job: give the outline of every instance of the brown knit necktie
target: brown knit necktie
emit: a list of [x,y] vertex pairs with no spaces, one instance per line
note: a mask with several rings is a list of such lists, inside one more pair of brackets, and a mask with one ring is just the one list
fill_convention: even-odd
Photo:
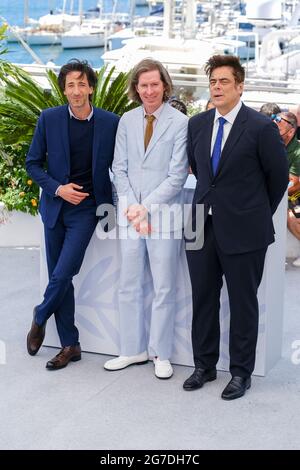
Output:
[[153,121],[155,120],[155,116],[153,115],[146,115],[147,123],[144,138],[144,140],[145,152],[147,148],[153,133]]

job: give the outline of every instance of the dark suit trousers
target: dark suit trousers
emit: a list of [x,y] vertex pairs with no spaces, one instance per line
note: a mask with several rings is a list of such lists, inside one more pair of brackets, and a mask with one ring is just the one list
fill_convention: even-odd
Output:
[[228,291],[230,311],[229,351],[230,355],[230,374],[245,377],[250,376],[254,369],[258,327],[258,310],[257,291],[262,278],[266,249],[259,250],[241,254],[228,255],[222,252],[216,241],[213,229],[212,218],[209,214],[206,221],[204,231],[204,244],[202,250],[186,251],[192,286],[193,308],[192,339],[195,367],[212,368],[217,364],[219,357],[220,329],[219,317],[220,301],[220,293],[223,281],[221,277],[225,276]]
[[92,199],[87,199],[76,206],[64,201],[57,222],[53,228],[44,227],[45,235],[45,242],[49,280],[44,295],[44,299],[42,303],[36,307],[37,314],[36,318],[37,324],[43,324],[54,312],[58,334],[62,345],[62,347],[69,346],[78,344],[79,336],[74,317],[75,311],[74,289],[72,281],[73,277],[78,273],[82,264],[85,252],[96,226],[97,221],[96,212],[96,202]]

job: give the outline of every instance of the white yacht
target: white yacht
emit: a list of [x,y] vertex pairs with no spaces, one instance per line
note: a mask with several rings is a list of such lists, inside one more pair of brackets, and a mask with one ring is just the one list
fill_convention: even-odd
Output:
[[61,43],[61,35],[59,32],[55,32],[39,29],[35,30],[33,30],[26,32],[23,36],[23,38],[30,46],[35,45],[57,45]]
[[39,20],[34,20],[30,19],[25,22],[29,25],[23,28],[16,26],[15,27],[9,26],[7,36],[7,42],[18,42],[20,37],[30,45],[52,45],[61,43],[61,34],[75,25],[79,25],[80,19],[80,15],[72,15],[64,13],[57,14],[48,14],[40,17]]
[[103,26],[96,23],[90,22],[92,23],[83,23],[79,26],[75,26],[61,36],[61,42],[63,49],[93,48],[94,47],[103,47],[105,40],[105,30]]
[[244,44],[244,42],[221,38],[217,38],[213,41],[204,39],[203,41],[192,39],[169,38],[158,36],[144,37],[125,40],[125,46],[120,49],[112,50],[105,52],[102,56],[104,63],[114,65],[118,71],[129,71],[138,61],[148,57],[152,57],[160,61],[167,67],[170,72],[186,74],[199,74],[203,73],[205,63],[211,55],[216,54],[233,53],[236,48]]

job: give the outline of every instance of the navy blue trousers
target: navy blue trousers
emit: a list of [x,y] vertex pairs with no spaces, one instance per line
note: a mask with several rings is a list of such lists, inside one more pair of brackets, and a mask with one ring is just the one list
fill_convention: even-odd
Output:
[[42,303],[36,307],[36,322],[40,325],[46,322],[54,312],[58,334],[61,342],[62,347],[75,345],[79,344],[79,335],[78,330],[75,325],[75,302],[74,295],[73,278],[79,271],[81,267],[86,249],[93,234],[97,223],[96,210],[96,202],[92,199],[86,199],[78,205],[74,205],[64,201],[63,205],[56,223],[53,228],[44,227],[46,251],[49,281],[44,294],[44,299]]

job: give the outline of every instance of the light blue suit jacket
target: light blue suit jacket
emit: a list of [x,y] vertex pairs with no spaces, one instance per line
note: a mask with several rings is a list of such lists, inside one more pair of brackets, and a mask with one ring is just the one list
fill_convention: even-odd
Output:
[[[119,200],[118,220],[120,225],[127,225],[127,220],[124,216],[124,211],[130,204],[141,204],[146,207],[152,217],[162,204],[172,205],[177,204],[179,208],[182,204],[182,189],[188,174],[188,163],[186,151],[187,128],[188,118],[183,114],[169,105],[165,104],[158,119],[146,152],[144,148],[144,110],[141,106],[124,114],[120,120],[117,132],[113,165],[114,180]],[[161,231],[161,226],[153,229]],[[177,229],[178,225],[172,228]],[[151,221],[153,227],[153,217]]]

